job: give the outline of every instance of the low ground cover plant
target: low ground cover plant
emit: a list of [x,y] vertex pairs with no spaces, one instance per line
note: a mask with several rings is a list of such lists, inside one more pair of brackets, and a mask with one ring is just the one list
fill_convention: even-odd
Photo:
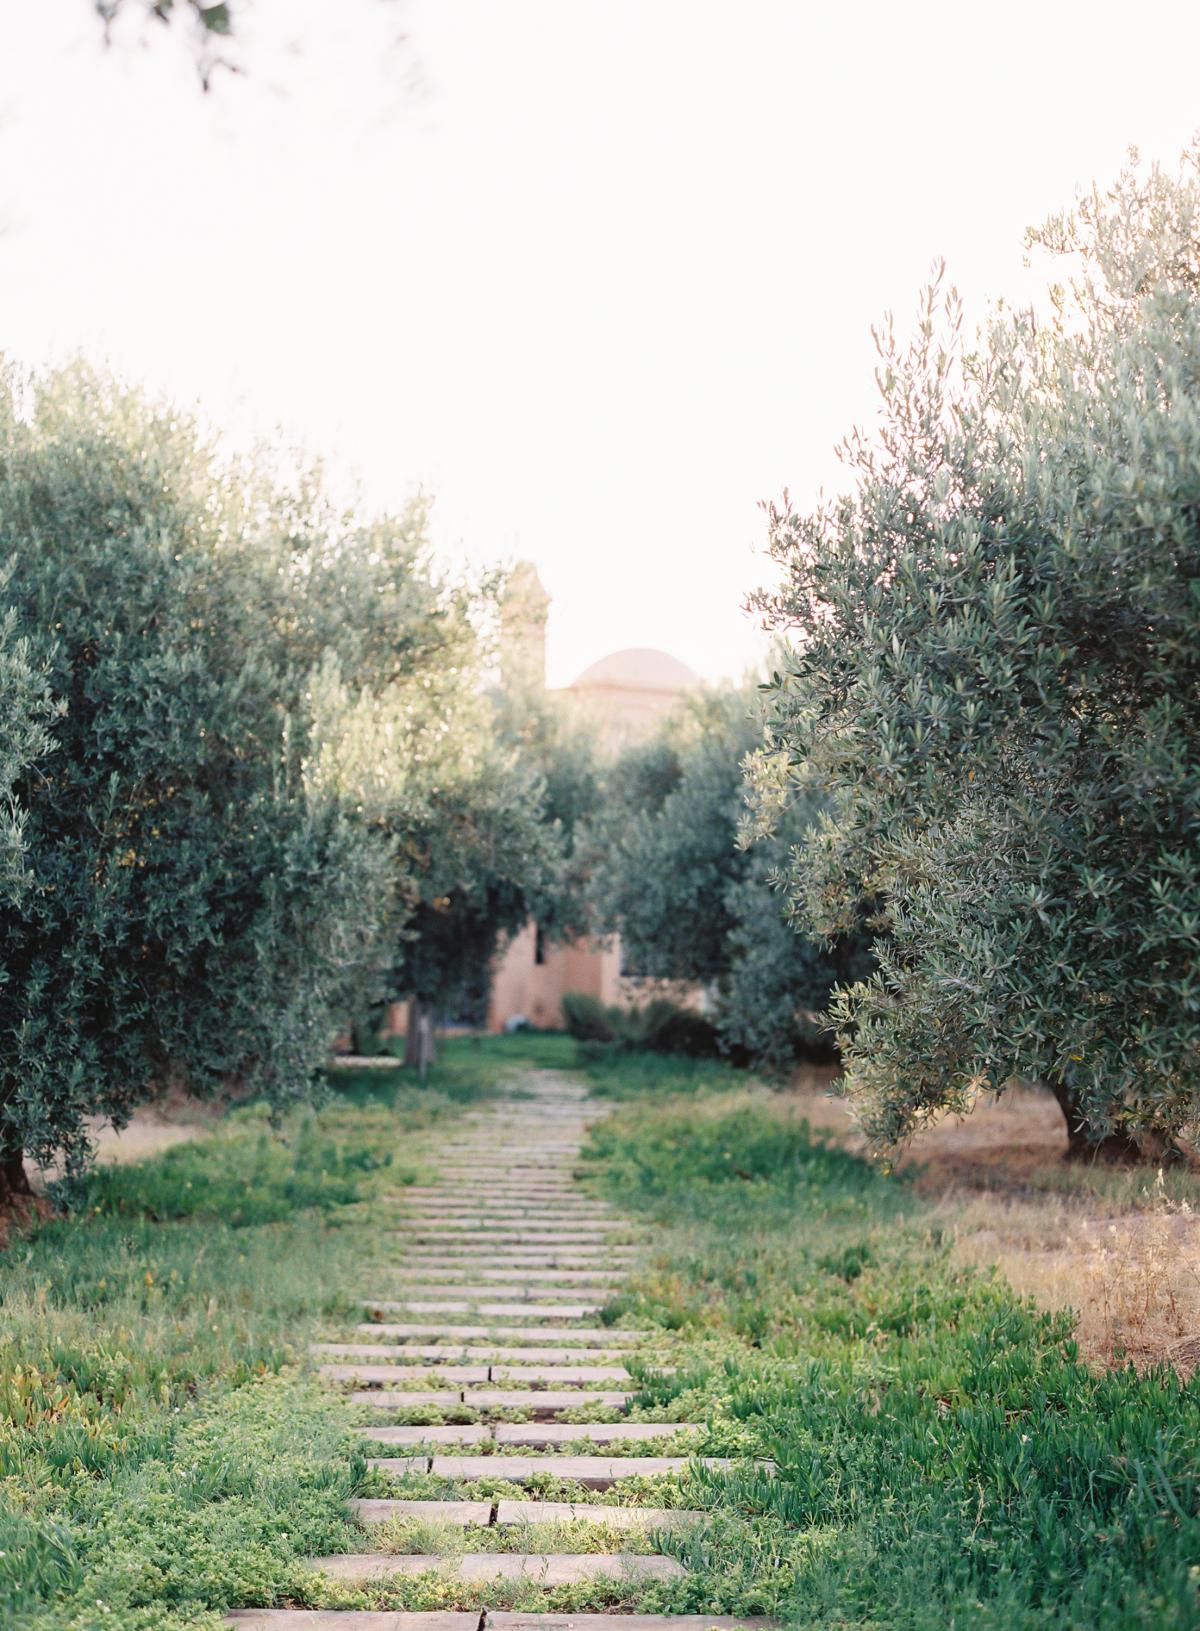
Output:
[[362,1071],[316,1115],[300,1113],[272,1134],[261,1111],[245,1108],[203,1139],[131,1166],[98,1169],[73,1196],[77,1208],[11,1239],[0,1265],[0,1623],[9,1631],[216,1631],[227,1607],[271,1600],[297,1583],[303,1558],[358,1544],[343,1508],[365,1473],[361,1441],[352,1434],[353,1408],[307,1375],[302,1360],[317,1323],[359,1318],[352,1293],[368,1281],[380,1234],[374,1198],[417,1174],[423,1136],[457,1106],[482,1095],[505,1067],[477,1054],[474,1064],[433,1074],[425,1091]]
[[774,1478],[748,1472],[712,1490],[729,1524],[687,1541],[684,1555],[714,1600],[742,1613],[757,1605],[797,1625],[908,1628],[1182,1627],[1200,1624],[1195,1566],[1200,1553],[1200,1386],[1169,1371],[1097,1370],[1080,1361],[1068,1315],[1044,1313],[989,1273],[955,1263],[950,1240],[917,1190],[828,1141],[768,1096],[688,1094],[626,1105],[593,1131],[589,1150],[613,1195],[656,1220],[659,1248],[653,1265],[611,1312],[617,1320],[653,1321],[692,1340],[694,1358],[672,1374],[643,1379],[643,1403],[702,1399],[711,1421],[742,1424],[759,1454],[777,1462]]

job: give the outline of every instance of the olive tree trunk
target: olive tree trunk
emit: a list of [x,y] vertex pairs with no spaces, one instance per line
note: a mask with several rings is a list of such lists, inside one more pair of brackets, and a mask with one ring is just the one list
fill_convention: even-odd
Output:
[[1097,1138],[1086,1120],[1078,1093],[1060,1078],[1046,1083],[1063,1113],[1068,1135],[1067,1161],[1092,1162],[1098,1161],[1132,1163],[1145,1159],[1145,1154],[1135,1138],[1125,1129],[1117,1129]]
[[405,1051],[405,1066],[416,1069],[421,1080],[425,1080],[430,1067],[435,1061],[434,1031],[432,1010],[421,1000],[413,997],[409,1004]]
[[25,1168],[22,1144],[7,1122],[0,1120],[0,1212],[34,1200],[34,1194]]

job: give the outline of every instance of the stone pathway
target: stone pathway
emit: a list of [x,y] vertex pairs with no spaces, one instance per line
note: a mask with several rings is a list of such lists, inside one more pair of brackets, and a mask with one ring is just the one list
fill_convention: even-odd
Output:
[[[678,1420],[592,1422],[582,1413],[623,1412],[633,1397],[629,1355],[655,1360],[649,1331],[605,1327],[597,1317],[639,1255],[645,1234],[577,1187],[572,1172],[592,1111],[582,1087],[546,1074],[522,1084],[522,1096],[463,1117],[443,1149],[439,1182],[399,1195],[398,1267],[383,1299],[368,1298],[354,1340],[318,1343],[321,1374],[379,1413],[379,1423],[359,1430],[377,1452],[367,1463],[395,1492],[350,1503],[368,1545],[359,1553],[313,1559],[314,1570],[357,1588],[431,1572],[477,1583],[469,1599],[485,1606],[461,1612],[253,1609],[231,1613],[226,1623],[250,1631],[548,1631],[700,1631],[765,1624],[760,1620],[727,1616],[506,1611],[514,1581],[546,1590],[589,1580],[637,1583],[677,1580],[684,1568],[654,1545],[657,1533],[705,1522],[703,1511],[664,1509],[624,1497],[623,1486],[642,1478],[687,1472],[700,1429]],[[411,1534],[413,1525],[430,1525],[434,1536],[487,1534],[505,1549],[402,1551],[370,1547],[372,1532],[386,1524]],[[636,1551],[546,1550],[529,1542],[562,1524],[585,1525],[578,1537],[604,1529],[638,1536]],[[472,1419],[428,1425],[390,1420],[428,1406]],[[455,1486],[499,1483],[532,1486],[527,1497],[476,1495]],[[560,1479],[585,1492],[579,1499],[542,1498],[537,1492]],[[497,1607],[486,1603],[490,1583],[497,1583]],[[657,1447],[653,1455],[636,1453],[641,1442]],[[705,1457],[712,1469],[730,1464]]]

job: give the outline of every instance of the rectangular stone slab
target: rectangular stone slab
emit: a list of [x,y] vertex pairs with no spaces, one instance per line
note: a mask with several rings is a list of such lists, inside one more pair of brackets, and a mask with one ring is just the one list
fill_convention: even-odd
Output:
[[[480,1214],[465,1222],[446,1219],[396,1218],[388,1232],[413,1241],[437,1239],[458,1245],[488,1239],[542,1247],[564,1243],[595,1247],[611,1244],[628,1244],[631,1238],[644,1238],[645,1230],[626,1222],[599,1230],[579,1222],[552,1227],[522,1219],[486,1221]],[[619,1226],[620,1238],[609,1239]]]
[[484,1552],[445,1557],[427,1554],[346,1554],[310,1560],[312,1567],[336,1578],[362,1580],[399,1575],[418,1575],[430,1572],[448,1573],[462,1579],[480,1581],[530,1578],[547,1587],[600,1578],[628,1578],[642,1580],[669,1580],[681,1577],[685,1571],[677,1561],[668,1557],[631,1554],[533,1554]]
[[628,1328],[582,1327],[559,1325],[508,1326],[361,1322],[354,1329],[363,1335],[374,1333],[384,1338],[413,1339],[446,1339],[449,1345],[459,1339],[466,1341],[485,1338],[525,1341],[535,1340],[576,1342],[588,1346],[603,1346],[609,1342],[632,1343],[655,1333]]
[[540,1316],[557,1319],[582,1319],[597,1315],[602,1305],[598,1303],[535,1302],[505,1302],[472,1304],[452,1299],[435,1299],[400,1302],[378,1302],[365,1305],[383,1310],[419,1313],[474,1313],[479,1316],[509,1319],[521,1317],[534,1318]]
[[248,1609],[234,1611],[226,1615],[224,1623],[241,1631],[477,1631],[481,1620],[478,1612],[416,1612],[324,1610]]
[[[528,1422],[524,1423],[497,1423],[491,1430],[497,1444],[541,1446],[586,1440],[599,1444],[616,1441],[645,1441],[668,1437],[678,1432],[690,1430],[688,1424],[663,1422],[570,1423],[550,1422]],[[364,1433],[370,1433],[371,1429],[360,1429]]]
[[453,1256],[457,1258],[489,1260],[493,1254],[521,1254],[524,1261],[527,1254],[548,1253],[556,1255],[577,1251],[586,1251],[589,1261],[598,1261],[604,1256],[614,1254],[622,1261],[642,1251],[645,1236],[626,1237],[610,1243],[589,1238],[577,1239],[572,1232],[559,1232],[552,1236],[542,1236],[518,1230],[506,1230],[502,1232],[472,1234],[435,1231],[425,1228],[414,1228],[410,1230],[392,1229],[387,1231],[388,1238],[394,1241],[398,1261],[417,1255]]
[[601,1238],[613,1231],[627,1227],[624,1220],[613,1218],[585,1222],[560,1215],[536,1217],[505,1218],[502,1214],[493,1214],[482,1205],[477,1212],[440,1215],[435,1218],[422,1219],[421,1214],[416,1212],[409,1214],[414,1222],[425,1221],[439,1229],[467,1229],[473,1232],[494,1222],[525,1231],[552,1233],[562,1228],[570,1228],[573,1233]]
[[[456,1234],[452,1232],[433,1231],[426,1227],[414,1227],[410,1229],[393,1229],[386,1231],[387,1237],[394,1242],[398,1260],[417,1250],[443,1255],[450,1253],[458,1256],[460,1247],[466,1247],[472,1255],[490,1252],[507,1252],[513,1249],[550,1248],[558,1250],[583,1246],[601,1250],[612,1249],[593,1237],[580,1237],[573,1231],[557,1231],[552,1235],[540,1235],[535,1232],[509,1230],[486,1233]],[[646,1237],[626,1235],[612,1245],[637,1247]]]
[[[594,1196],[581,1188],[575,1180],[566,1176],[546,1175],[516,1183],[506,1174],[497,1174],[494,1170],[486,1175],[489,1194],[497,1196],[535,1197],[543,1194],[573,1196],[594,1200]],[[420,1198],[435,1198],[455,1201],[459,1208],[473,1196],[462,1192],[465,1187],[460,1178],[451,1178],[447,1175],[453,1171],[461,1171],[461,1167],[451,1166],[439,1170],[439,1175],[428,1183],[408,1185],[383,1197],[390,1201],[403,1201]]]
[[[660,1476],[685,1470],[689,1464],[689,1457],[612,1457],[581,1455],[505,1456],[435,1455],[429,1469],[433,1475],[466,1481],[493,1476],[520,1482],[543,1475],[574,1481],[591,1488],[606,1489],[623,1478]],[[401,1476],[400,1459],[370,1460],[369,1465]],[[708,1457],[704,1465],[724,1467],[732,1463]]]
[[397,1201],[414,1215],[462,1215],[466,1207],[478,1203],[480,1211],[492,1216],[521,1216],[534,1211],[552,1216],[613,1217],[617,1215],[614,1209],[602,1202],[559,1191],[540,1194],[504,1194],[489,1186],[482,1197],[432,1191],[419,1194],[405,1193]]
[[532,1285],[512,1282],[474,1283],[469,1281],[437,1283],[397,1279],[392,1288],[401,1296],[411,1295],[415,1298],[424,1300],[445,1297],[462,1299],[470,1303],[488,1299],[515,1301],[559,1294],[604,1297],[611,1295],[611,1286],[598,1284],[574,1285]]
[[[492,1195],[476,1207],[468,1200],[472,1217],[494,1223],[506,1222],[517,1228],[527,1220],[589,1227],[596,1223],[624,1223],[626,1219],[612,1209],[593,1204],[548,1198],[542,1201],[532,1199],[504,1201]],[[406,1219],[425,1219],[435,1226],[465,1215],[463,1198],[455,1202],[417,1201],[403,1203],[403,1214]]]
[[353,1516],[364,1525],[382,1523],[398,1517],[443,1522],[460,1528],[475,1525],[488,1526],[491,1520],[492,1506],[491,1501],[446,1501],[387,1499],[357,1499],[348,1501],[347,1505]]
[[586,1383],[627,1381],[629,1376],[624,1367],[617,1365],[497,1365],[490,1366],[489,1381],[550,1387]]
[[[555,1251],[569,1249],[598,1253],[629,1245],[627,1237],[616,1241],[591,1237],[570,1242],[566,1247],[561,1246],[558,1229],[549,1229],[544,1233],[526,1226],[534,1220],[515,1220],[494,1221],[477,1233],[463,1234],[452,1229],[443,1230],[443,1226],[433,1219],[411,1219],[406,1217],[397,1221],[388,1231],[409,1238],[420,1235],[423,1250],[483,1253],[490,1248],[496,1235],[529,1237],[523,1250]],[[573,1235],[579,1232],[579,1225],[564,1225],[563,1230]]]
[[429,1365],[382,1365],[322,1364],[317,1368],[320,1375],[339,1382],[354,1382],[364,1386],[386,1386],[410,1379],[440,1379],[451,1385],[490,1381],[488,1366]]
[[572,1280],[582,1280],[583,1284],[598,1285],[625,1278],[623,1269],[604,1269],[594,1262],[587,1262],[582,1269],[566,1269],[558,1266],[546,1267],[538,1262],[520,1262],[517,1267],[481,1266],[486,1259],[472,1258],[467,1262],[459,1262],[452,1258],[435,1258],[431,1265],[406,1258],[401,1266],[401,1281],[432,1279],[430,1272],[457,1274],[460,1279],[470,1279],[471,1275],[482,1285],[492,1280],[501,1280],[503,1285],[518,1279],[522,1285],[535,1284],[545,1279],[560,1285],[571,1284]]
[[565,1277],[615,1279],[627,1274],[632,1260],[615,1264],[607,1253],[592,1259],[581,1260],[569,1254],[541,1253],[526,1257],[482,1251],[459,1255],[423,1252],[406,1253],[398,1267],[414,1278],[454,1275],[474,1277],[478,1279],[561,1279]]
[[537,1392],[526,1390],[492,1389],[466,1389],[463,1394],[464,1403],[479,1409],[511,1409],[526,1410],[537,1416],[548,1417],[563,1411],[589,1405],[598,1405],[608,1408],[622,1408],[634,1396],[629,1392],[581,1390],[548,1390]]
[[[609,1259],[626,1261],[636,1256],[640,1248],[633,1244],[617,1242],[583,1242],[561,1246],[557,1240],[540,1240],[527,1245],[500,1247],[505,1256],[531,1262],[546,1258],[557,1260],[568,1257],[588,1264]],[[478,1260],[491,1261],[497,1248],[494,1238],[485,1236],[480,1239],[444,1238],[439,1245],[424,1245],[409,1252],[405,1256],[436,1255],[460,1261]]]
[[585,1613],[564,1614],[497,1611],[489,1609],[486,1614],[485,1631],[573,1631],[744,1631],[760,1631],[776,1623],[761,1617],[746,1617],[711,1615],[633,1615]]
[[557,1522],[580,1521],[599,1523],[618,1529],[666,1529],[703,1521],[707,1515],[702,1512],[644,1507],[603,1505],[598,1503],[581,1503],[502,1500],[497,1505],[496,1524],[503,1526]]
[[376,1444],[400,1447],[421,1445],[474,1444],[489,1442],[493,1439],[493,1427],[485,1423],[414,1426],[414,1425],[362,1427],[355,1430],[359,1436]]
[[507,1348],[500,1344],[490,1347],[484,1345],[456,1348],[453,1344],[403,1345],[360,1343],[324,1343],[313,1345],[313,1351],[359,1360],[376,1358],[402,1362],[417,1361],[484,1363],[488,1365],[545,1363],[551,1365],[595,1358],[602,1361],[619,1356],[620,1349],[592,1351],[564,1348]]
[[561,1212],[531,1207],[518,1210],[507,1210],[491,1206],[480,1206],[479,1210],[471,1214],[442,1212],[428,1207],[405,1207],[402,1222],[409,1223],[423,1223],[431,1230],[458,1224],[481,1224],[487,1228],[497,1227],[512,1230],[531,1228],[540,1231],[552,1231],[563,1228],[600,1235],[627,1226],[624,1219],[597,1211]]

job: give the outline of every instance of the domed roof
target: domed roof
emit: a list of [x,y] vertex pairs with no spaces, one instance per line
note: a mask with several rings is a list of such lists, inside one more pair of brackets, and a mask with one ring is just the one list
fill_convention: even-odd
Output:
[[682,662],[668,653],[654,648],[628,648],[609,655],[592,664],[579,675],[569,689],[615,688],[673,693],[701,685],[700,677]]

